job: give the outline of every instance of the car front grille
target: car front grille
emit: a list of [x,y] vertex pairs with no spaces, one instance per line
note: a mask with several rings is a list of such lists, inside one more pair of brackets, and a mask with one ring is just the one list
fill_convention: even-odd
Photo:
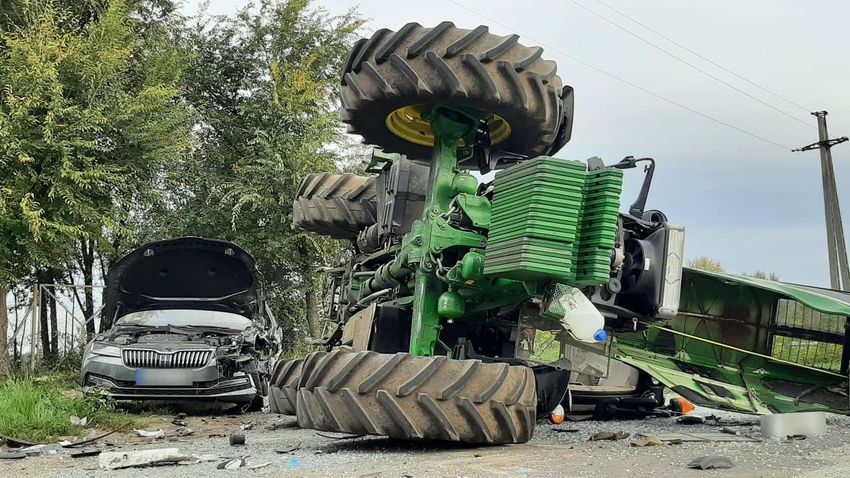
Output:
[[196,368],[204,366],[209,360],[212,352],[208,350],[187,351],[189,350],[163,353],[153,350],[137,349],[125,349],[122,353],[122,357],[124,364],[130,367],[157,368]]

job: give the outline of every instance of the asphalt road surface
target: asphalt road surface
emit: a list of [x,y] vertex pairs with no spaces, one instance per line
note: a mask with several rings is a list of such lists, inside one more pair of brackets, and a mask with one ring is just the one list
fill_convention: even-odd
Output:
[[[743,435],[759,440],[748,442],[711,442],[639,447],[630,445],[637,434],[694,433],[719,432],[721,427],[709,425],[683,425],[670,418],[635,420],[567,422],[556,431],[548,424],[539,424],[531,441],[527,444],[495,447],[473,447],[427,442],[414,443],[377,437],[350,438],[339,434],[318,435],[315,431],[296,428],[294,418],[265,414],[248,414],[239,416],[189,416],[186,420],[192,436],[176,436],[178,426],[171,423],[172,417],[155,417],[145,422],[145,430],[163,429],[167,436],[162,439],[139,438],[130,433],[116,434],[87,448],[115,451],[178,447],[182,452],[217,456],[216,460],[194,464],[115,470],[100,470],[97,457],[71,458],[68,451],[53,445],[39,455],[17,460],[0,460],[0,477],[22,477],[37,476],[72,478],[99,476],[114,478],[223,476],[228,477],[292,476],[316,477],[329,476],[361,477],[611,477],[634,476],[687,477],[791,477],[850,476],[850,417],[828,415],[828,434],[798,440],[776,439],[761,440],[757,426],[740,425],[731,427]],[[693,470],[686,467],[695,457],[719,454],[730,459],[735,467],[725,470]],[[592,434],[605,431],[631,433],[630,437],[617,441],[588,441]],[[233,470],[220,470],[215,467],[228,458],[245,457],[246,467]],[[229,446],[228,434],[239,431],[244,425],[246,442],[243,446]],[[753,420],[750,416],[699,410],[700,415],[716,414],[726,419]],[[98,432],[90,429],[87,434],[92,437]],[[255,469],[247,468],[256,465],[266,465]]]

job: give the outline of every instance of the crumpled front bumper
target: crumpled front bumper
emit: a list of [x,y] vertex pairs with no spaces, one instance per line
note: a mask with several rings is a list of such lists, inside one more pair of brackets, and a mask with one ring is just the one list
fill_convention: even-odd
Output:
[[[166,368],[138,368],[126,366],[120,357],[93,355],[86,356],[81,370],[84,391],[97,388],[115,400],[153,400],[174,401],[181,400],[204,401],[216,401],[232,403],[249,403],[258,395],[257,384],[244,372],[236,372],[232,377],[226,378],[221,376],[217,362],[213,359],[207,364],[201,367],[192,369]],[[157,375],[174,375],[176,372],[187,379],[181,385],[155,384]],[[140,376],[155,378],[143,384],[136,382]]]

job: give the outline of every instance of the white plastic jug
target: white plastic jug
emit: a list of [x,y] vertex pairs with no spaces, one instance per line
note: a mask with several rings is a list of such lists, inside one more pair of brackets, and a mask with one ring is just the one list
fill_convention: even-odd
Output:
[[604,342],[607,338],[607,334],[604,330],[604,318],[594,305],[579,289],[571,288],[569,292],[560,296],[559,301],[565,312],[563,317],[560,321],[561,325],[578,341],[589,343]]

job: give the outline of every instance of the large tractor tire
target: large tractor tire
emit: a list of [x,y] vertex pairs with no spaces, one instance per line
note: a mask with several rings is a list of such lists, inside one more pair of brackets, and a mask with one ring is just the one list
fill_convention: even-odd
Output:
[[299,186],[293,206],[293,225],[298,228],[337,239],[355,239],[359,231],[377,222],[375,178],[350,174],[312,173],[303,178]]
[[554,153],[568,140],[572,125],[573,98],[571,87],[564,87],[556,72],[556,63],[542,58],[542,48],[521,46],[516,35],[500,36],[489,33],[487,27],[480,26],[472,30],[457,28],[449,21],[426,29],[417,23],[409,23],[395,32],[381,28],[369,38],[356,43],[345,66],[341,80],[342,121],[347,123],[349,132],[363,136],[365,143],[378,145],[386,151],[402,153],[414,158],[430,158],[434,138],[429,123],[420,116],[428,106],[437,105],[470,107],[491,115],[486,119],[493,151],[504,151],[527,157]]
[[365,351],[361,352],[333,352],[311,356],[306,359],[297,401],[297,417],[299,426],[319,430],[388,436],[395,438],[420,440],[425,439],[484,444],[522,443],[530,440],[535,425],[536,393],[534,375],[530,368],[500,363],[483,363],[478,360],[451,360],[443,356],[414,357],[404,353],[387,354]]
[[297,389],[301,374],[303,360],[287,360],[276,362],[273,368],[269,382],[269,405],[271,413],[277,413],[287,415],[296,415],[296,397]]

